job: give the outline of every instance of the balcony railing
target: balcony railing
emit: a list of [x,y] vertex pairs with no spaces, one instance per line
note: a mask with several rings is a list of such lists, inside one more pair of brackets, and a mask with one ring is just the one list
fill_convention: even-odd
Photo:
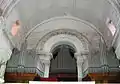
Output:
[[17,72],[30,73],[36,73],[40,76],[43,77],[44,73],[37,68],[35,67],[25,67],[21,68],[15,67],[7,67],[6,70],[6,72],[16,72],[17,74]]

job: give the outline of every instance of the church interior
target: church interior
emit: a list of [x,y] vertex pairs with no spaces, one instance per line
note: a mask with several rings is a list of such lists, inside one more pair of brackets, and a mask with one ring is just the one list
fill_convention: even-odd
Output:
[[44,81],[61,82],[59,81],[68,82],[75,82],[94,81],[97,83],[120,83],[120,24],[120,0],[0,0],[0,84],[9,83],[29,83],[29,81]]

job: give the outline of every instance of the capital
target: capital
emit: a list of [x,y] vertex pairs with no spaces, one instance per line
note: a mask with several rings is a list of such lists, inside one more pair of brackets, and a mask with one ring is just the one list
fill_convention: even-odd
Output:
[[43,60],[45,59],[41,60],[42,63],[49,66],[50,64],[50,60]]
[[77,53],[74,54],[76,55],[74,55],[77,61],[77,64],[82,64],[84,61],[83,55],[82,57],[81,54]]
[[45,51],[40,51],[36,54],[38,54],[40,59],[43,60],[51,60],[53,56],[52,57],[52,53],[44,52]]
[[81,55],[80,53],[75,53],[74,56],[77,60]]
[[87,50],[85,50],[81,52],[82,57],[83,56],[87,56],[89,53],[89,51]]

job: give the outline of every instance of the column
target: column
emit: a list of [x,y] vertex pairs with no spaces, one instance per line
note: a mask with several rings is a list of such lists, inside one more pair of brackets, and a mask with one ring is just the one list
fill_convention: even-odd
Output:
[[44,78],[48,78],[49,76],[49,74],[50,62],[49,60],[44,60],[44,67],[45,65],[44,70]]
[[83,62],[79,63],[77,63],[77,67],[78,75],[78,81],[82,81],[83,76],[83,72],[82,67]]
[[47,78],[49,77],[49,73],[50,65],[50,61],[52,57],[52,54],[51,53],[41,52],[39,58],[40,56],[40,59],[44,66],[44,77]]
[[76,64],[77,62],[77,67],[78,77],[78,81],[82,81],[83,75],[83,56],[82,58],[81,54],[77,53],[75,53],[75,57],[77,61]]
[[86,75],[89,73],[85,73],[84,75],[84,70],[85,72],[88,68],[88,60],[87,55],[88,57],[88,51],[83,51],[80,53],[75,53],[75,57],[77,61],[77,65],[78,77],[78,81],[82,81],[82,78]]
[[6,64],[7,62],[10,58],[12,53],[11,46],[10,42],[6,36],[3,30],[5,26],[4,27],[3,17],[2,20],[0,16],[0,84],[4,83],[4,75],[6,67]]
[[85,51],[81,53],[82,58],[83,56],[83,62],[84,60],[83,64],[82,68],[83,66],[83,78],[87,76],[88,72],[89,64],[88,66],[89,57],[87,56],[89,56],[88,52]]

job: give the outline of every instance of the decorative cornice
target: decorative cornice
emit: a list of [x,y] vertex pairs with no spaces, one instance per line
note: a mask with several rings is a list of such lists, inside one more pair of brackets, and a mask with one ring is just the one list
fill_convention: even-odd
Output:
[[44,51],[35,52],[38,54],[36,55],[43,56],[52,56],[52,53],[49,53]]
[[89,55],[89,51],[87,50],[85,50],[81,52],[81,56],[88,56]]
[[39,57],[41,61],[47,60],[45,61],[49,60],[48,61],[52,59],[53,57],[52,53],[44,52],[45,51],[40,51],[38,52],[37,53],[37,54]]
[[[82,52],[80,53],[75,53],[74,55],[77,60],[86,60],[89,52],[86,53]],[[85,54],[82,54],[83,53]]]
[[50,63],[50,60],[43,60],[45,59],[41,60],[41,61],[44,65],[48,65],[49,67]]

